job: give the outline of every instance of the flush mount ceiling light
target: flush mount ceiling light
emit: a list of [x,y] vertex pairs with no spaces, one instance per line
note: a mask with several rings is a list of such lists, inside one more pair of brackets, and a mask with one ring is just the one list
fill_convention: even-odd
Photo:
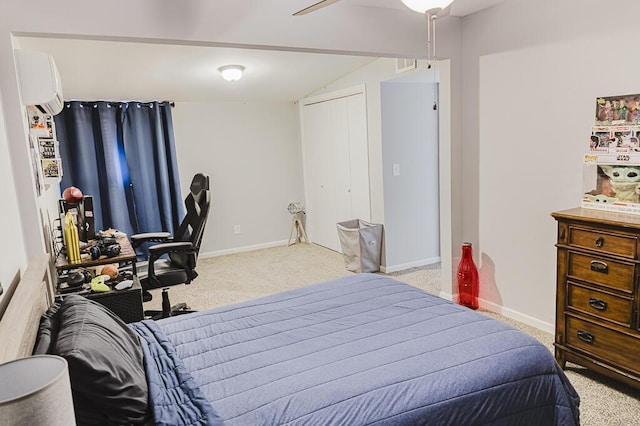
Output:
[[438,11],[447,7],[454,1],[452,0],[402,0],[403,3],[409,8],[417,12],[422,13],[430,12],[431,13],[437,13]]
[[218,69],[222,76],[226,81],[236,81],[242,78],[243,72],[245,67],[241,65],[226,65],[219,68]]

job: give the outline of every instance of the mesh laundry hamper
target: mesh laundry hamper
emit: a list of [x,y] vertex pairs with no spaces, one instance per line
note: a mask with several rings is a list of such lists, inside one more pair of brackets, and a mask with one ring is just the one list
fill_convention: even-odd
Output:
[[346,269],[353,272],[374,272],[379,271],[380,267],[381,251],[381,244],[383,225],[370,223],[357,219],[347,221],[338,223],[337,226],[338,233],[343,253]]

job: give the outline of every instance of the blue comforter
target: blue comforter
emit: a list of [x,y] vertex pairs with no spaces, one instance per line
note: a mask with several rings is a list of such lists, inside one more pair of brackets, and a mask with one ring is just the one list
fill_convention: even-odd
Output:
[[187,371],[164,334],[154,321],[144,321],[128,325],[139,334],[144,357],[144,364],[152,413],[156,426],[198,425],[215,426],[223,425],[221,421],[194,381],[193,377]]
[[175,353],[178,369],[184,366],[217,417],[226,425],[469,425],[474,424],[579,425],[578,396],[548,350],[533,338],[505,324],[388,278],[372,274],[360,274],[235,305],[159,321],[157,325]]

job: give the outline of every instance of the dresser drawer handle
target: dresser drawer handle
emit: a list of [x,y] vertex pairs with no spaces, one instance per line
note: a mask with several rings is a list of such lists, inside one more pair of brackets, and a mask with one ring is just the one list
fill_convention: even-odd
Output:
[[604,311],[607,309],[607,302],[603,300],[595,298],[590,298],[589,301],[590,306],[597,310]]
[[595,338],[596,337],[592,334],[586,331],[578,330],[577,335],[579,339],[585,342],[590,344],[594,342]]
[[604,238],[602,237],[598,237],[595,241],[595,245],[597,248],[601,248],[604,244]]
[[593,271],[606,274],[608,273],[608,266],[605,262],[599,261],[594,261],[591,261],[590,268]]

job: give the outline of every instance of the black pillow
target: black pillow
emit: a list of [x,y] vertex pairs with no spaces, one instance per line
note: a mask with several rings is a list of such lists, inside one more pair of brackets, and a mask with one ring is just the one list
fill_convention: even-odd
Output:
[[143,357],[138,335],[113,313],[98,303],[77,295],[66,295],[62,301],[54,304],[42,319],[36,351],[48,346],[48,353],[54,354],[64,357],[68,363],[77,424],[141,424],[148,420],[148,391],[143,361]]
[[40,320],[39,329],[37,335],[36,342],[34,346],[33,355],[50,354],[58,333],[60,327],[58,311],[61,303],[54,303],[43,315]]

